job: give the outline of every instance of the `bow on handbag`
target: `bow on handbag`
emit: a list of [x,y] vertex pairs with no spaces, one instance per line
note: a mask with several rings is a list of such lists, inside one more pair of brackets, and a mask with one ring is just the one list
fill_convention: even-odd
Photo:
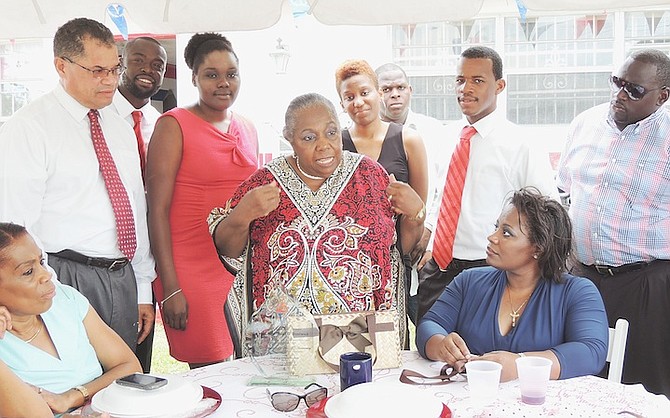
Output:
[[320,349],[324,355],[345,337],[358,351],[365,352],[366,347],[373,344],[361,334],[368,332],[368,326],[365,318],[361,316],[354,319],[348,325],[340,326],[329,324],[320,325]]
[[[328,361],[324,356],[344,338],[353,345],[355,349],[361,352],[365,352],[367,347],[372,346],[375,350],[373,354],[373,365],[376,359],[376,332],[394,331],[394,325],[392,322],[386,323],[376,323],[375,312],[367,312],[354,318],[346,325],[341,326],[330,324],[323,324],[323,317],[314,318],[319,328],[319,356],[333,369],[339,372],[339,365]],[[370,339],[366,338],[363,334],[369,334]]]

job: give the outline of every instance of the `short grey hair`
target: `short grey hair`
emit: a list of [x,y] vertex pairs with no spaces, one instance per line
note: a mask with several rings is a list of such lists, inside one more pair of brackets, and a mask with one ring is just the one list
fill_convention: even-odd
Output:
[[296,114],[300,111],[309,108],[320,105],[326,108],[335,121],[337,125],[338,130],[340,130],[339,120],[337,112],[332,102],[323,96],[317,93],[308,93],[296,97],[289,104],[285,114],[285,126],[283,130],[284,137],[288,140],[292,139],[297,122],[297,118]]

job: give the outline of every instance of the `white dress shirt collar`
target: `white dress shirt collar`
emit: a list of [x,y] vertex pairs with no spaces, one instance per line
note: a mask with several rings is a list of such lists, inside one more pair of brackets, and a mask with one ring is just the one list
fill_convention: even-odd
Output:
[[479,134],[482,138],[486,138],[495,128],[501,124],[506,122],[506,118],[504,112],[496,108],[493,112],[479,120],[473,124],[470,124],[465,116],[462,119],[463,124],[462,125],[463,127],[468,126],[473,126],[477,130],[477,134]]
[[54,90],[54,94],[57,99],[63,106],[66,111],[71,114],[76,121],[81,121],[85,119],[90,109],[84,106],[67,92],[59,82],[57,86]]

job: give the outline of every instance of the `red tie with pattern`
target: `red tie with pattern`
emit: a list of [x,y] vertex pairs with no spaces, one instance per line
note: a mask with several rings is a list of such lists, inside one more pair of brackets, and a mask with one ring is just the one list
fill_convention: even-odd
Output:
[[461,202],[465,179],[469,160],[470,140],[477,131],[473,126],[467,126],[462,129],[460,140],[452,155],[443,192],[433,246],[433,258],[440,268],[444,270],[453,259],[453,248],[455,235],[461,208]]
[[141,111],[137,110],[132,112],[132,116],[134,123],[133,127],[137,141],[137,143],[140,160],[142,176],[144,178],[146,159],[146,152],[145,143],[142,135],[141,128],[141,120],[143,116]]
[[101,128],[98,120],[99,114],[97,110],[91,109],[88,113],[92,139],[99,165],[111,203],[115,217],[119,248],[128,259],[132,260],[136,250],[136,233],[133,215],[127,192],[123,185],[111,154],[108,148]]

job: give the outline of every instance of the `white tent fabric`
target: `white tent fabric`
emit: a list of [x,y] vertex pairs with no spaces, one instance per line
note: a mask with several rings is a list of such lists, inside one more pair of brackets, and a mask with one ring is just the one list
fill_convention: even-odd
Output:
[[670,4],[669,0],[522,0],[524,5],[531,11],[535,12],[578,11],[586,11],[584,12],[598,11],[603,12],[617,10],[635,10],[658,6],[663,6],[668,7]]
[[100,21],[112,29],[116,26],[106,12],[109,3],[118,3],[124,6],[130,33],[162,33],[171,34],[204,31],[252,30],[269,28],[280,20],[283,0],[49,0],[0,0],[0,38],[11,39],[39,37],[52,37],[58,27],[70,19],[77,17],[86,17]]
[[[72,18],[82,16],[101,21],[111,28],[116,27],[106,11],[109,3],[118,3],[124,6],[129,33],[159,33],[170,34],[212,31],[255,30],[271,27],[280,20],[282,9],[290,0],[0,0],[0,39],[51,37],[61,24]],[[517,0],[292,0],[302,2],[310,14],[323,23],[331,25],[376,25],[469,20],[478,15],[487,16],[503,13],[518,13]],[[570,13],[580,11],[611,11],[616,9],[667,6],[669,0],[520,0],[528,10],[528,16],[535,16],[542,13]]]
[[477,15],[486,1],[490,3],[499,2],[498,0],[365,0],[308,0],[311,6],[311,13],[322,23],[332,25],[373,25],[419,23],[438,21],[458,21],[470,19]]

